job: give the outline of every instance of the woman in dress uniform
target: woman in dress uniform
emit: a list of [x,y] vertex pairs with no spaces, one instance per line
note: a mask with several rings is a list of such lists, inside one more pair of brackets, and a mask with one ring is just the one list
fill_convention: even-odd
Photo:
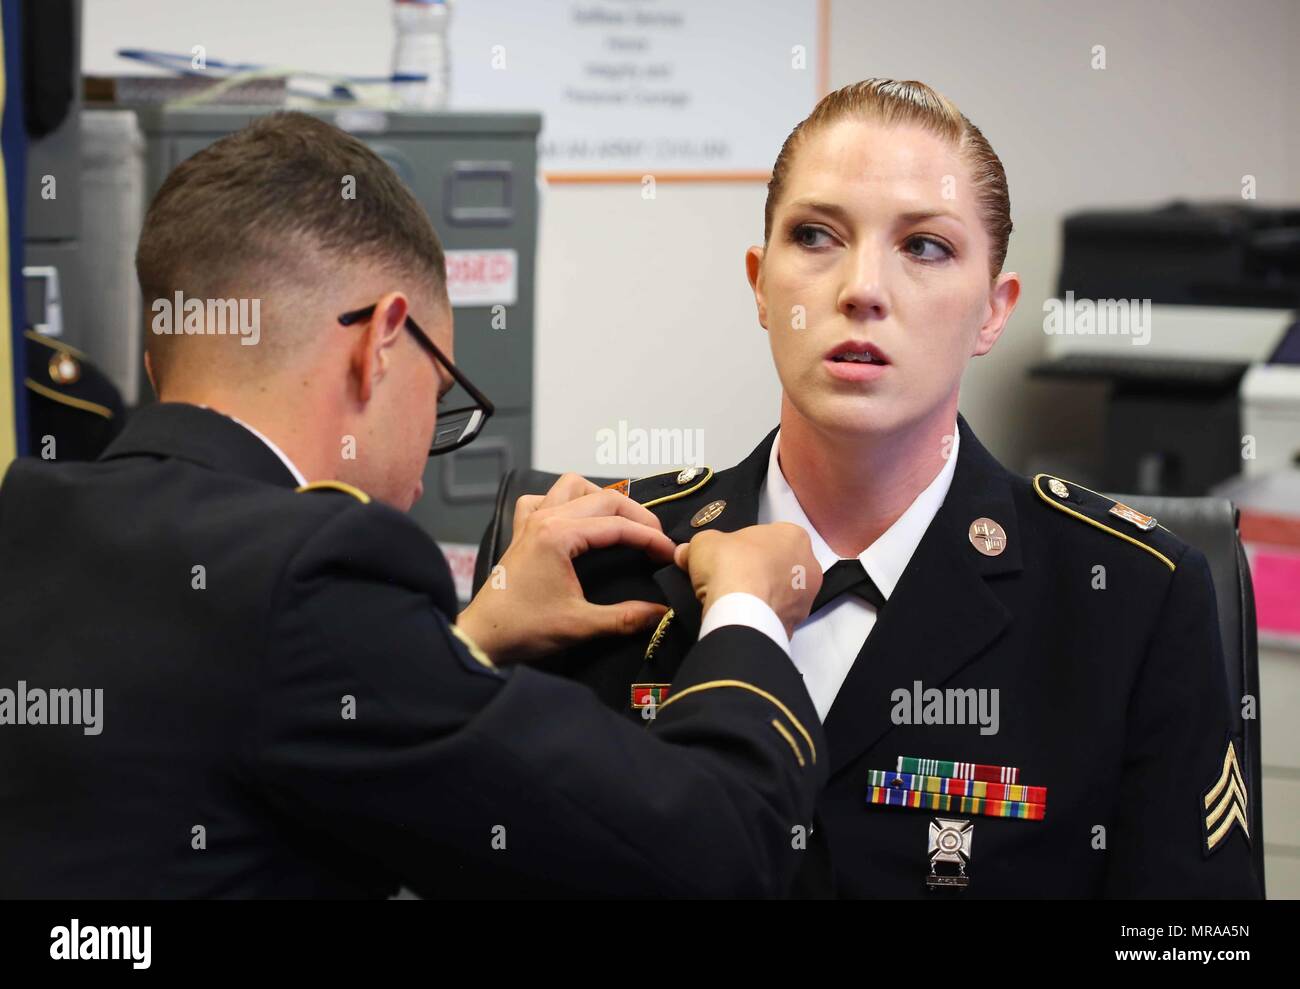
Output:
[[[1205,557],[1151,518],[1059,476],[1018,477],[991,456],[957,409],[966,366],[994,349],[1021,294],[1020,277],[1003,269],[1012,228],[1006,172],[986,138],[949,100],[922,83],[869,79],[830,94],[791,132],[775,162],[766,200],[764,242],[745,254],[747,273],[782,388],[779,423],[740,465],[621,482],[630,496],[650,506],[674,540],[771,521],[796,522],[808,531],[825,580],[813,614],[793,631],[789,650],[827,731],[831,776],[808,834],[792,838],[806,856],[805,892],[856,896],[1147,897],[1256,896],[1244,768],[1231,720],[1212,582]],[[671,692],[676,664],[702,632],[699,606],[683,573],[610,552],[578,561],[587,595],[595,601],[659,598],[673,608],[649,642],[629,643],[612,663],[608,642],[569,655],[563,666],[634,717],[648,719]]]

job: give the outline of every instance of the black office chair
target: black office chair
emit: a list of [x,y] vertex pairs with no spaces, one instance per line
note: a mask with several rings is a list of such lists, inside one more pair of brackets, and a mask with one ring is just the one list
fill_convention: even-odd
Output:
[[[1229,500],[1216,498],[1156,497],[1123,494],[1109,496],[1159,520],[1161,524],[1206,554],[1215,588],[1227,676],[1228,702],[1232,711],[1234,735],[1243,754],[1251,820],[1252,855],[1262,888],[1264,880],[1264,859],[1259,702],[1259,669],[1256,619],[1251,576],[1238,533],[1238,510]],[[481,587],[511,541],[515,501],[524,494],[545,494],[560,475],[534,470],[513,470],[504,475],[497,494],[493,516],[481,542],[474,575],[474,592]],[[1256,699],[1254,719],[1244,719],[1241,699],[1248,694]],[[613,483],[612,479],[590,479],[599,486]]]
[[[1265,880],[1263,827],[1259,665],[1256,615],[1251,575],[1239,534],[1239,509],[1228,499],[1204,497],[1168,497],[1119,494],[1108,496],[1158,519],[1160,524],[1203,552],[1208,560],[1215,589],[1225,662],[1229,704],[1232,712],[1234,736],[1242,752],[1250,806],[1252,855],[1262,892]],[[1244,719],[1241,699],[1248,695],[1255,698],[1255,718]]]

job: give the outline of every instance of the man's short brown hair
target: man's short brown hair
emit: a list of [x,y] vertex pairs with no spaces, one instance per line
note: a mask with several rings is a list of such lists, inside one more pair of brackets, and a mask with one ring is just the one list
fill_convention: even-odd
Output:
[[[322,120],[296,111],[264,116],[180,163],[167,177],[146,213],[136,257],[136,269],[147,315],[156,299],[172,300],[177,291],[195,299],[246,295],[272,278],[309,285],[332,277],[319,264],[363,259],[393,266],[396,273],[415,279],[437,301],[445,298],[445,258],[438,236],[419,203],[390,166],[362,142]],[[173,338],[146,334],[156,375],[165,342]]]

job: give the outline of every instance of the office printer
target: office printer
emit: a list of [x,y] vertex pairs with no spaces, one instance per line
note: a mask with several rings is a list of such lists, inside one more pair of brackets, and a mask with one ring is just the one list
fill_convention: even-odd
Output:
[[[1067,217],[1063,224],[1064,248],[1056,298],[1043,304],[1047,359],[1030,370],[1033,377],[1103,381],[1108,384],[1103,475],[1098,479],[1105,489],[1165,495],[1202,495],[1217,482],[1241,472],[1250,452],[1243,434],[1240,388],[1249,368],[1266,363],[1295,317],[1300,300],[1300,209],[1176,201],[1160,208],[1086,211]],[[1268,401],[1275,406],[1278,398],[1273,375]]]

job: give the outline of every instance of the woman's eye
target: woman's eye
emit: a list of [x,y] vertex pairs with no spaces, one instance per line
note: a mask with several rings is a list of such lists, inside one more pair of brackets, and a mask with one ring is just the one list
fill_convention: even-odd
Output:
[[825,245],[826,241],[821,239],[829,236],[828,232],[822,228],[809,224],[799,224],[794,227],[791,233],[791,240],[805,247],[813,248]]
[[922,261],[940,261],[953,257],[953,252],[946,244],[932,237],[918,235],[909,239],[906,243],[909,254]]

